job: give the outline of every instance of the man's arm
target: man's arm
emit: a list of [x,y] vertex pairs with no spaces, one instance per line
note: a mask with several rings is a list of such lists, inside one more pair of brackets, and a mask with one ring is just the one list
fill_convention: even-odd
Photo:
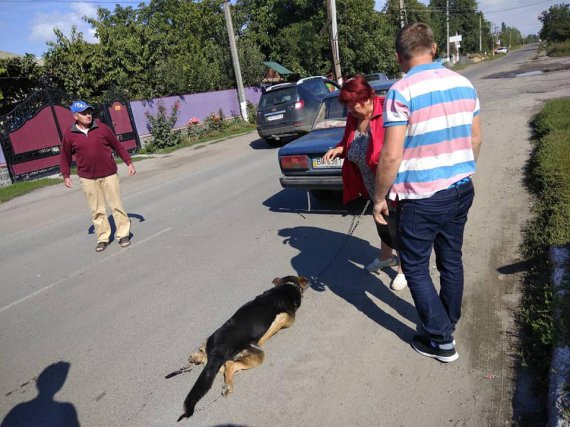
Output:
[[136,171],[131,158],[127,150],[126,149],[117,138],[115,134],[111,130],[110,128],[106,126],[106,137],[114,151],[118,154],[128,167],[128,171],[129,175],[135,175]]
[[387,224],[381,213],[388,216],[388,210],[385,199],[388,192],[394,181],[400,166],[402,160],[404,143],[407,130],[406,124],[400,126],[391,126],[386,128],[384,136],[384,143],[377,168],[375,186],[375,193],[373,197],[374,205],[374,209],[373,213],[375,221],[380,224]]
[[472,124],[472,147],[475,160],[476,162],[479,155],[480,149],[482,142],[482,136],[480,120],[480,114],[474,117]]
[[73,188],[73,184],[70,175],[71,163],[72,159],[71,144],[68,139],[64,136],[60,150],[60,170],[64,179],[64,185],[69,188]]

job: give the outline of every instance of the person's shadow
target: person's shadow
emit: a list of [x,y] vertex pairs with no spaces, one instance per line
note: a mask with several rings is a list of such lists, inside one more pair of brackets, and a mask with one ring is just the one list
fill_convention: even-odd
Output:
[[[372,274],[361,267],[377,254],[378,250],[366,241],[357,237],[320,228],[301,226],[279,230],[278,235],[284,237],[283,244],[288,244],[300,251],[291,261],[292,266],[298,274],[311,279],[313,289],[321,292],[328,289],[352,305],[373,321],[396,335],[405,342],[409,342],[417,332],[381,308],[383,307],[373,300],[377,299],[382,304],[389,306],[403,317],[418,325],[419,321],[415,307],[390,290],[388,285],[379,281],[378,276]],[[395,272],[390,273],[395,276]]]
[[[111,237],[110,241],[113,241],[113,236],[115,236],[116,230],[116,226],[114,222],[114,219],[112,215],[109,215],[108,218],[111,230]],[[144,222],[145,220],[144,216],[138,214],[132,213],[127,213],[128,217],[132,219],[133,218],[138,219],[138,222]],[[89,227],[88,232],[88,234],[93,234],[95,233],[95,229],[93,224]],[[132,234],[128,237],[132,237]]]
[[80,426],[78,419],[76,410],[73,404],[65,402],[58,402],[54,400],[54,396],[63,386],[67,377],[71,365],[67,362],[60,361],[49,366],[39,375],[36,381],[36,386],[38,390],[38,394],[36,398],[28,402],[21,403],[14,407],[7,415],[2,422],[1,427],[70,427]]

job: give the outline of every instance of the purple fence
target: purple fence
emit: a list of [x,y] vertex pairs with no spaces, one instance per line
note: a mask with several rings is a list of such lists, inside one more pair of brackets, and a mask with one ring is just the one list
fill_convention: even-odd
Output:
[[[178,103],[179,107],[177,121],[174,127],[179,128],[187,127],[189,120],[195,117],[202,121],[208,117],[212,113],[216,113],[221,109],[226,117],[239,116],[240,112],[237,96],[237,91],[233,89],[220,91],[201,93],[153,99],[154,100],[131,101],[130,105],[135,123],[136,131],[140,137],[150,134],[150,128],[147,119],[145,115],[147,112],[153,115],[157,113],[159,104],[162,103],[166,108],[169,114],[174,104]],[[257,106],[261,93],[261,89],[249,87],[244,89],[247,100]]]

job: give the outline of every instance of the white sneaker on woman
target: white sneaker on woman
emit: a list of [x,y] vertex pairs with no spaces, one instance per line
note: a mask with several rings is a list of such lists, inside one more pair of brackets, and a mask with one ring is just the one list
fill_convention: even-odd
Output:
[[370,272],[377,273],[381,270],[390,267],[396,266],[398,263],[397,257],[395,256],[391,256],[390,258],[383,260],[376,258],[369,264],[364,268]]
[[407,287],[407,281],[404,274],[402,273],[398,273],[394,279],[390,286],[392,290],[398,291],[402,290]]

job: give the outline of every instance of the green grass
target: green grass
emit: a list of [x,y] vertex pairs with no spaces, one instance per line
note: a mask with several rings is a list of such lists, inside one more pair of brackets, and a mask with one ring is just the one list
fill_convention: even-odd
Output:
[[548,56],[553,57],[561,57],[570,56],[570,41],[564,41],[566,42],[554,43],[549,43],[546,48],[546,52]]
[[[523,365],[530,367],[535,374],[537,390],[542,397],[546,396],[552,349],[554,345],[570,345],[570,295],[555,295],[550,281],[551,267],[549,263],[548,252],[550,247],[558,245],[570,245],[570,121],[567,113],[570,109],[570,98],[563,98],[547,102],[542,110],[533,119],[531,123],[535,136],[534,147],[528,165],[525,178],[527,185],[536,198],[532,211],[532,218],[527,224],[524,231],[522,253],[530,268],[525,276],[521,303],[516,317],[522,333],[520,351]],[[560,314],[558,323],[554,316],[556,311]]]
[[8,186],[0,187],[0,203],[3,203],[14,198],[28,193],[34,190],[45,187],[53,185],[59,184],[63,185],[63,180],[55,178],[44,178],[42,179],[34,180],[32,181],[18,182]]
[[[241,124],[232,125],[224,130],[210,133],[197,139],[192,139],[187,136],[183,136],[183,142],[180,144],[172,147],[168,147],[152,151],[152,153],[163,154],[170,153],[179,149],[188,147],[216,140],[221,140],[238,135],[250,132],[255,130],[256,126],[246,122]],[[141,153],[145,152],[143,149]]]

